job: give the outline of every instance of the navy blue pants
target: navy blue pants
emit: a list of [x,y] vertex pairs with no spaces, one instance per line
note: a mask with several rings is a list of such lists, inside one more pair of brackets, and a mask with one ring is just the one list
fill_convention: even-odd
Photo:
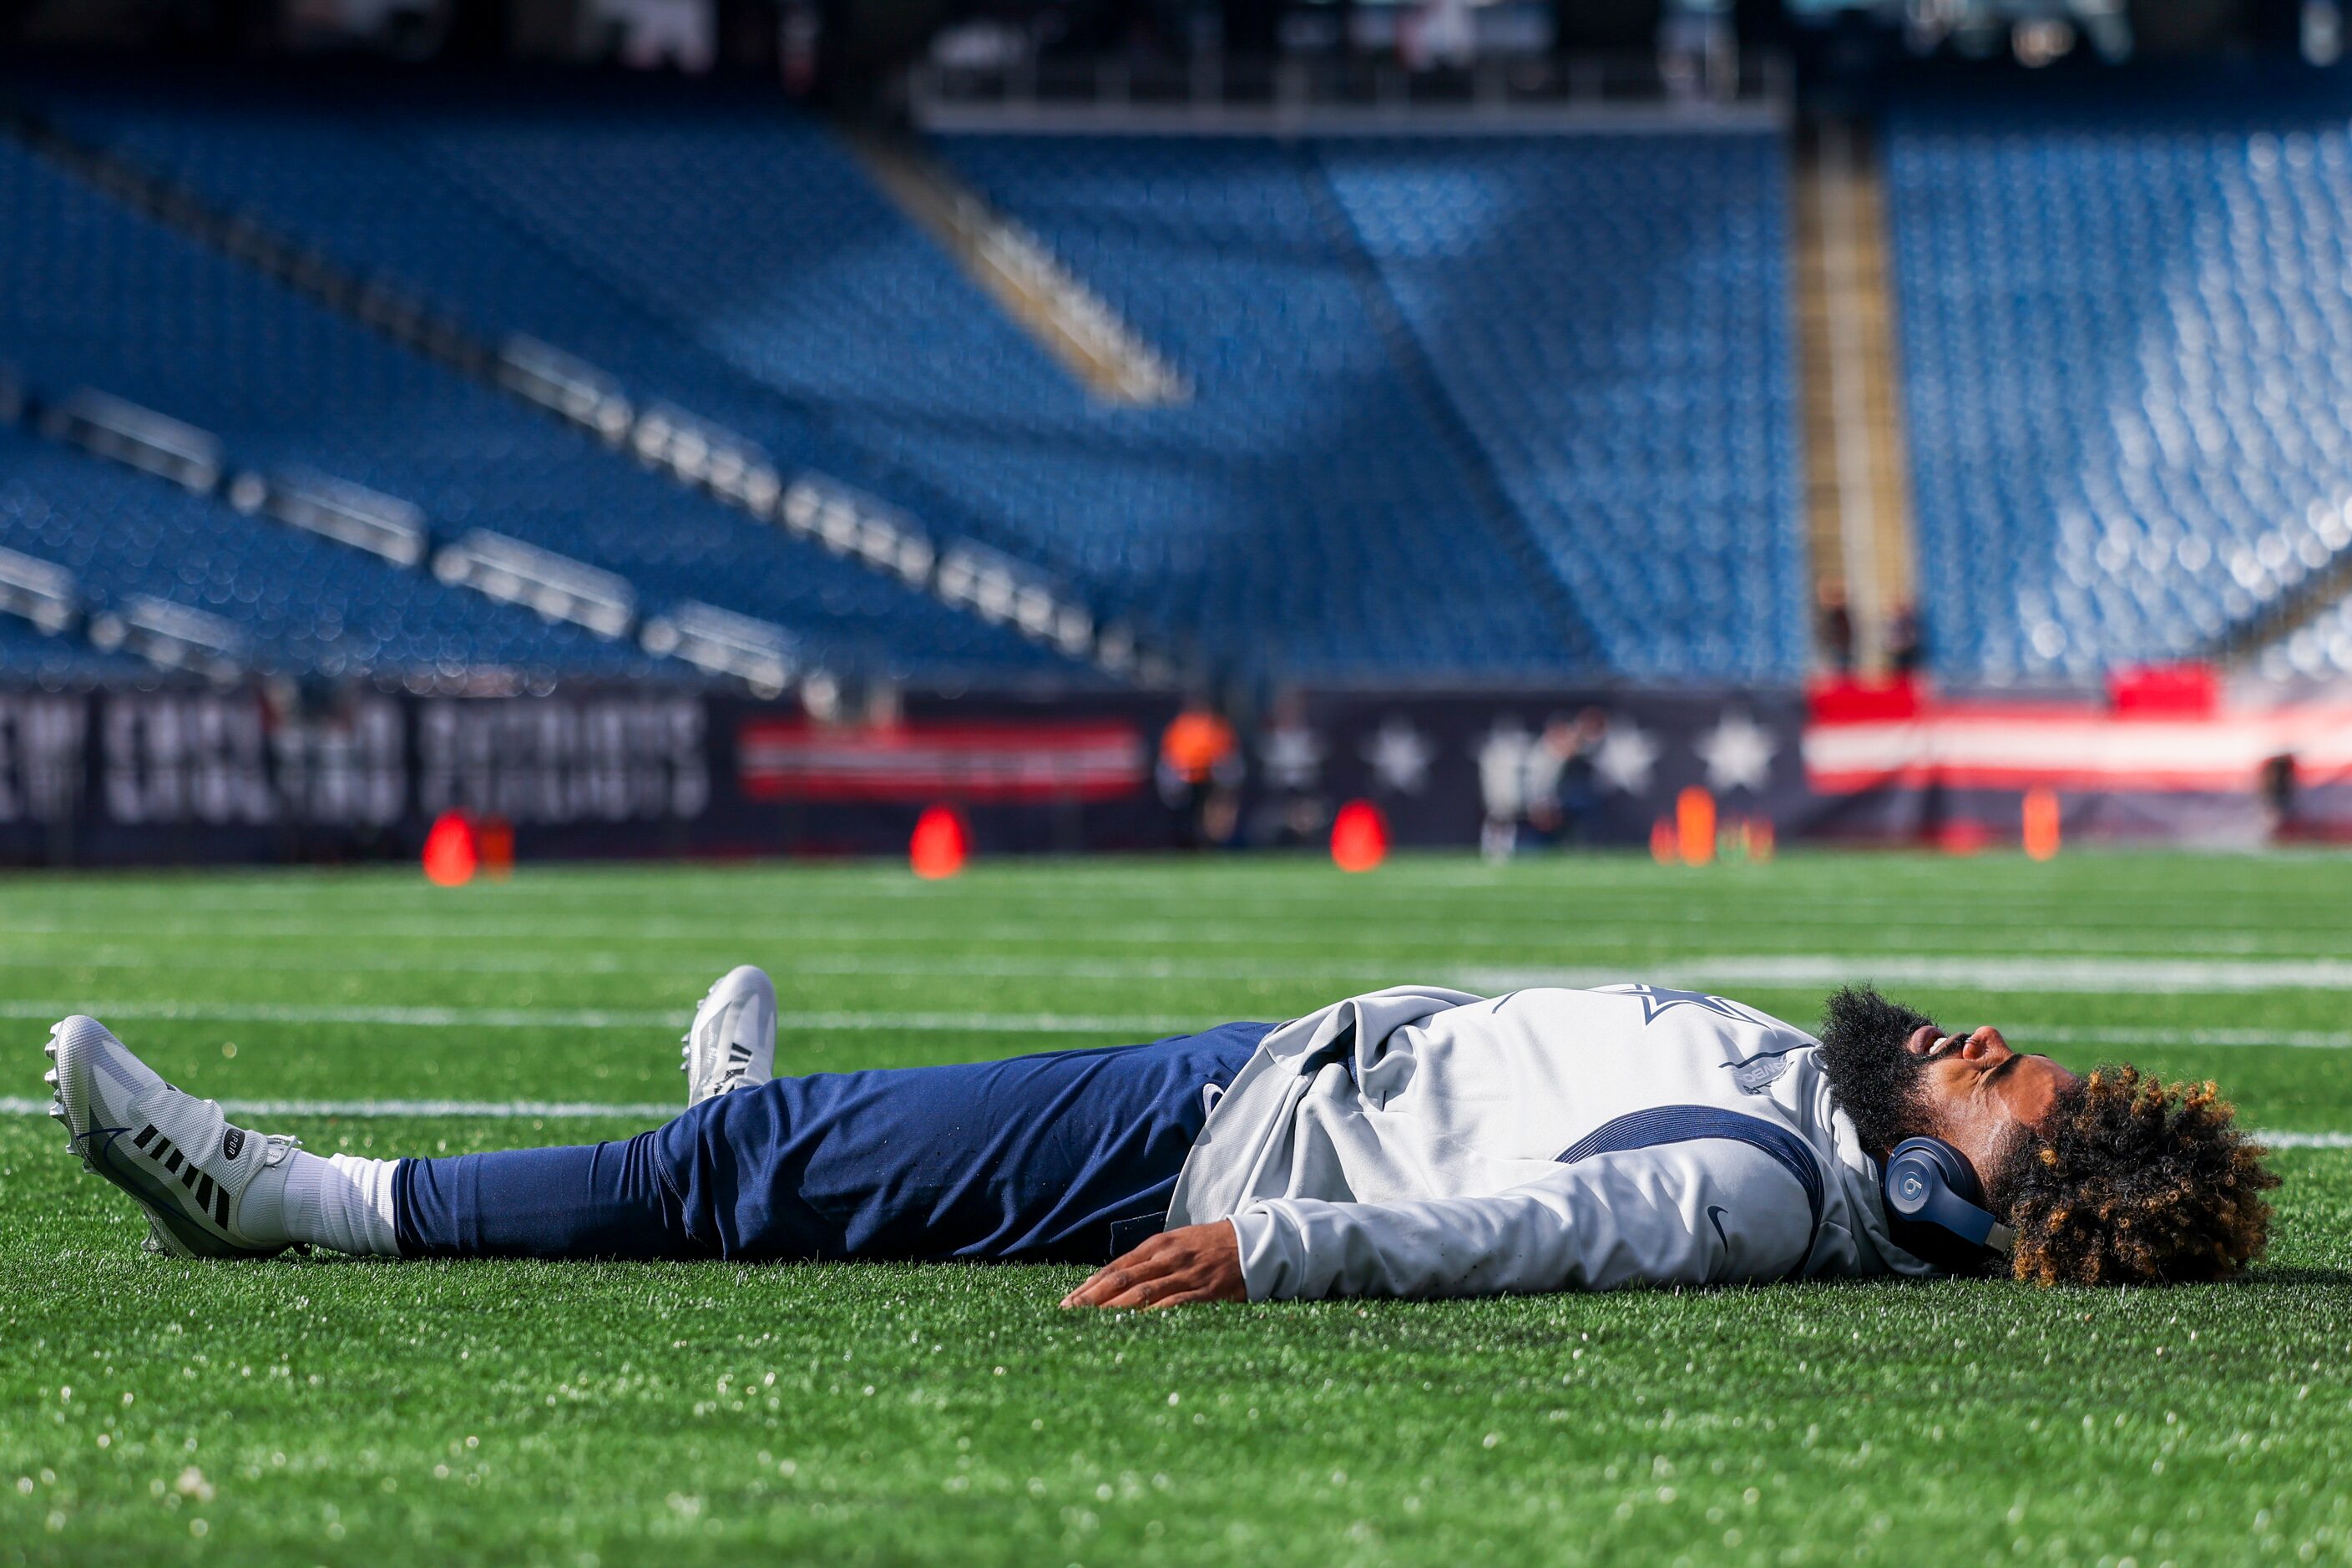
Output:
[[865,1258],[1102,1262],[1158,1231],[1180,1170],[1206,1118],[1204,1088],[1229,1086],[1273,1025],[1240,1023],[1146,1045],[1040,1054],[993,1062],[781,1079],[710,1100],[659,1129],[620,1142],[403,1161],[395,1173],[395,1227],[403,1256],[779,1259]]

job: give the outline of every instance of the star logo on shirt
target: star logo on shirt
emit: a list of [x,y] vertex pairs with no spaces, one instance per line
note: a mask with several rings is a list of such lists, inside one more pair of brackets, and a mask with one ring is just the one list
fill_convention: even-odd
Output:
[[1632,996],[1639,1000],[1643,1009],[1643,1024],[1645,1027],[1664,1013],[1677,1006],[1692,1006],[1739,1023],[1751,1023],[1755,1020],[1736,1004],[1723,997],[1705,994],[1664,988],[1646,984],[1631,984],[1595,988],[1604,993]]

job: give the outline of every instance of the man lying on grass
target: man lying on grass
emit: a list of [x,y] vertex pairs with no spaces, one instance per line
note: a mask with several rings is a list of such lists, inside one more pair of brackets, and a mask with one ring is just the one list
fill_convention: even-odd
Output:
[[1491,999],[1418,986],[1371,992],[1283,1025],[1237,1024],[1143,1046],[1044,1054],[981,1064],[774,1078],[775,996],[766,975],[747,965],[713,985],[685,1038],[689,1109],[664,1127],[623,1142],[425,1159],[317,1158],[286,1136],[250,1133],[157,1077],[92,1018],[69,1016],[50,1032],[56,1107],[77,1153],[147,1210],[155,1248],[179,1257],[264,1258],[300,1245],[379,1257],[791,1260],[947,1259],[1103,1264],[1063,1304],[1114,1308],[1323,1297],[1441,1297],[1874,1275],[1999,1274],[2047,1283],[2117,1284],[2224,1279],[2263,1249],[2275,1183],[2210,1085],[2167,1087],[2126,1066],[2079,1079],[2045,1057],[2015,1053],[1994,1028],[1952,1033],[1863,987],[1831,996],[1821,1039],[1724,998],[1645,985],[1527,990]]

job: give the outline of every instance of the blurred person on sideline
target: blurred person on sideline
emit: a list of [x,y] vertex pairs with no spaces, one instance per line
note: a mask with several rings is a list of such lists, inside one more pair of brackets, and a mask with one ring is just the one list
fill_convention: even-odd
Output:
[[1887,634],[1887,656],[1890,668],[1899,676],[1907,678],[1918,675],[1925,668],[1927,653],[1923,623],[1916,603],[1906,601],[1896,607],[1889,621]]
[[1854,629],[1846,590],[1841,583],[1823,583],[1818,595],[1817,632],[1819,646],[1832,670],[1840,675],[1851,674],[1854,666]]
[[1481,743],[1475,755],[1483,811],[1480,841],[1481,855],[1490,865],[1507,862],[1517,851],[1521,820],[1528,808],[1528,763],[1535,742],[1516,717],[1500,720]]
[[2265,759],[2258,771],[2257,790],[2267,839],[2273,845],[2290,842],[2296,833],[2297,758],[2292,753],[2284,753]]
[[1321,735],[1309,724],[1306,699],[1297,690],[1284,690],[1274,700],[1256,739],[1257,768],[1265,798],[1253,836],[1256,841],[1279,845],[1297,845],[1314,842],[1328,824],[1329,805],[1323,790],[1322,769],[1328,747]]
[[1155,774],[1162,801],[1181,815],[1184,847],[1194,848],[1230,843],[1236,825],[1239,786],[1246,766],[1232,725],[1205,697],[1194,696],[1162,733]]
[[1554,714],[1528,754],[1525,791],[1528,824],[1541,843],[1582,846],[1591,840],[1601,797],[1595,760],[1608,730],[1608,715],[1598,707],[1586,707],[1573,718]]

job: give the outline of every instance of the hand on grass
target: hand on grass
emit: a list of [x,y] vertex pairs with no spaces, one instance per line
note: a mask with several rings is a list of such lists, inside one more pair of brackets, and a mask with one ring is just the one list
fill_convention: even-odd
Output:
[[1080,1307],[1158,1309],[1198,1301],[1240,1301],[1248,1300],[1235,1230],[1228,1222],[1187,1226],[1156,1236],[1102,1268],[1061,1300],[1062,1307]]

